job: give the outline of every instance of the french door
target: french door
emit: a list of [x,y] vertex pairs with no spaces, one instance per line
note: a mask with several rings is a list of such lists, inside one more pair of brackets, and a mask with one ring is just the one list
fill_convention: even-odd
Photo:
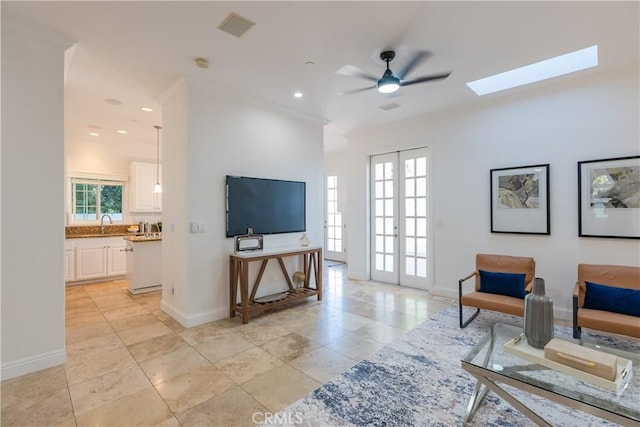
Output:
[[428,166],[427,147],[399,152],[371,156],[371,251],[371,276],[372,280],[412,287],[426,289],[430,288],[430,267],[431,263],[429,227],[429,217]]
[[328,175],[325,181],[325,204],[326,208],[325,215],[325,259],[346,262],[346,250],[345,239],[346,235],[343,231],[344,225],[342,219],[342,213],[338,207],[338,176],[334,175]]

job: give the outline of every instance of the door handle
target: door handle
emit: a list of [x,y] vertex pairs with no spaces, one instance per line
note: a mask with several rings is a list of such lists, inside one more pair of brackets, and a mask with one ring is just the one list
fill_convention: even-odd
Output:
[[126,248],[124,249],[119,250],[122,252],[133,252],[133,248]]

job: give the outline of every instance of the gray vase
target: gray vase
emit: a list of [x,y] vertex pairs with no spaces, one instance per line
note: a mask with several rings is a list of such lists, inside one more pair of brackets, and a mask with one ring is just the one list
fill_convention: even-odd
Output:
[[554,328],[553,305],[552,299],[545,294],[545,283],[543,278],[535,278],[533,284],[533,288],[531,293],[525,296],[524,317],[524,333],[529,345],[536,348],[543,348],[554,337]]

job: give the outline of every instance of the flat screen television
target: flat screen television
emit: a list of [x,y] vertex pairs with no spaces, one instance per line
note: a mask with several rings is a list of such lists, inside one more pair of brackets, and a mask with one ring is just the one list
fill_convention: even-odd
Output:
[[254,234],[274,234],[281,233],[302,232],[306,230],[306,183],[304,182],[234,176],[226,175],[226,236],[230,237],[247,234],[247,229],[252,228]]

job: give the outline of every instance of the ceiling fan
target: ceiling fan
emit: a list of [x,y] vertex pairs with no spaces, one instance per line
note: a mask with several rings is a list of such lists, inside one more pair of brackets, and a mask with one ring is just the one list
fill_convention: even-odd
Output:
[[387,94],[397,91],[400,87],[420,83],[436,80],[441,80],[447,78],[451,73],[451,71],[437,74],[409,79],[404,79],[416,66],[430,56],[430,52],[422,50],[416,52],[404,67],[399,72],[395,73],[389,68],[389,64],[395,57],[395,51],[391,50],[387,50],[380,53],[380,59],[386,62],[386,69],[381,78],[373,76],[354,66],[346,66],[337,71],[338,74],[354,77],[359,77],[376,82],[376,85],[349,91],[341,92],[341,94],[352,94],[357,93],[371,89],[377,88],[379,92]]

